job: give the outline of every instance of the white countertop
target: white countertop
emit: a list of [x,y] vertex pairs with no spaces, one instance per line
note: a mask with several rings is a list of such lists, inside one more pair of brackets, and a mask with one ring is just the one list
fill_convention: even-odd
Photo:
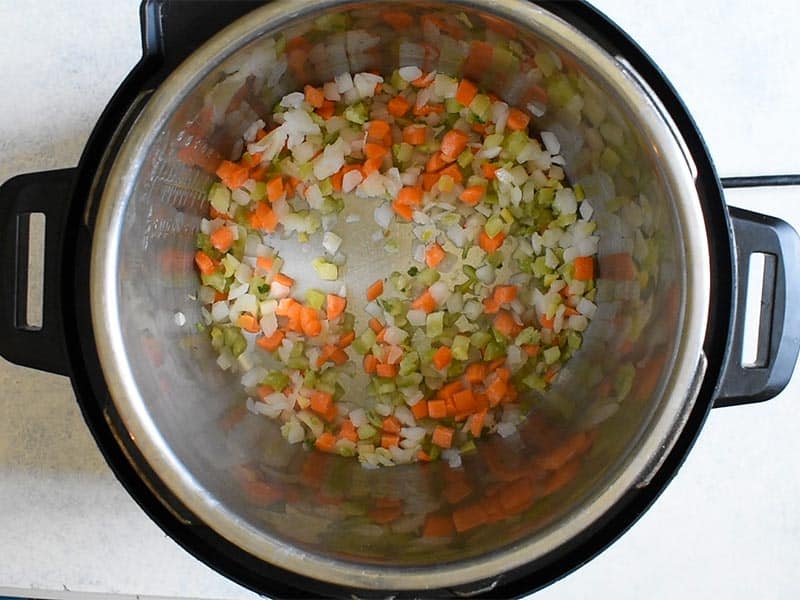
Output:
[[[623,538],[586,566],[540,593],[537,598],[673,599],[678,598],[795,598],[800,596],[800,514],[799,419],[800,373],[782,394],[768,403],[713,411],[682,470],[651,509]],[[104,597],[110,595],[220,599],[256,597],[202,565],[164,535],[127,495],[104,462],[82,419],[67,379],[14,366],[0,359],[0,594],[52,598]],[[798,70],[800,18],[792,0],[753,3],[748,0],[596,0],[596,4],[627,30],[660,65],[689,106],[723,176],[800,171],[800,137],[796,133],[800,93]],[[110,96],[140,55],[138,0],[42,0],[38,2],[0,2],[0,72],[4,74],[0,103],[0,182],[18,173],[75,165],[90,130]],[[800,189],[742,191],[728,196],[731,203],[783,217],[800,229]]]

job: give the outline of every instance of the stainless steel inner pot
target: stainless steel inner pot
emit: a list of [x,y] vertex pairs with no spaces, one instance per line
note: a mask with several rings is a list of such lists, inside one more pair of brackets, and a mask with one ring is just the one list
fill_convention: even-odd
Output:
[[[709,305],[709,251],[692,165],[677,129],[630,66],[545,9],[526,1],[358,2],[300,0],[274,2],[237,21],[199,49],[159,87],[133,125],[115,159],[102,195],[92,248],[91,281],[92,316],[102,369],[118,414],[142,456],[175,496],[207,525],[252,556],[305,576],[353,588],[422,590],[488,579],[541,557],[578,536],[632,488],[646,485],[671,447],[693,405],[705,365],[702,348]],[[473,78],[513,105],[536,103],[547,112],[533,122],[560,135],[570,181],[581,183],[595,209],[600,242],[597,315],[585,335],[584,345],[547,393],[529,397],[533,416],[515,437],[485,439],[455,471],[444,463],[366,470],[358,462],[286,445],[272,420],[239,413],[245,401],[237,377],[220,371],[206,336],[197,332],[201,309],[194,297],[198,284],[192,261],[194,237],[205,211],[210,175],[180,159],[185,147],[231,153],[231,140],[284,94],[348,71],[376,70],[385,74],[408,64]],[[424,538],[419,534],[426,515],[465,506],[484,507],[515,484],[535,499],[527,510],[446,538]],[[342,230],[352,267],[346,280],[351,289],[410,263],[407,251],[388,256],[373,241],[370,212],[358,224]],[[536,465],[537,455],[573,431],[591,431],[596,440],[570,484],[544,495],[549,474]],[[369,518],[373,510],[389,504],[402,507],[402,517],[386,525]],[[414,25],[405,29],[384,16],[388,10],[413,16]],[[262,105],[237,95],[244,84],[257,91]],[[618,255],[632,255],[636,272],[618,268]],[[290,245],[282,248],[307,264],[312,256]],[[550,91],[547,103],[529,92],[535,85]],[[464,493],[453,495],[454,480]]]

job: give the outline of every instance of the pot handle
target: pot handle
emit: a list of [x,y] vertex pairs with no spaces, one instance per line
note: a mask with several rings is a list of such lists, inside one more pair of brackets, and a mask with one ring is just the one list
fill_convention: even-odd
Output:
[[[58,374],[70,375],[63,330],[61,307],[61,293],[62,235],[77,169],[63,169],[18,175],[0,185],[0,285],[0,355],[13,363]],[[28,308],[29,251],[31,215],[44,215],[44,237],[42,291],[42,324],[30,325],[27,318]]]
[[[736,250],[736,292],[732,340],[717,390],[715,407],[764,401],[778,395],[791,379],[800,347],[800,237],[789,224],[779,219],[737,208],[729,207]],[[756,362],[751,366],[742,365],[745,312],[750,259],[753,253],[765,253],[765,259]],[[755,183],[749,178],[741,182],[737,180],[723,181],[725,187],[752,187]],[[765,178],[759,185],[778,185]]]

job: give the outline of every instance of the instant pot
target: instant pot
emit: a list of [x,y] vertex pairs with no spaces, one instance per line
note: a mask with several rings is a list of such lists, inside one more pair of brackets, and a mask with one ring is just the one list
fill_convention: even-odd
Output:
[[[611,22],[586,3],[471,0],[411,2],[226,2],[145,0],[141,7],[143,58],[117,91],[95,127],[77,168],[20,175],[0,187],[0,353],[11,362],[69,376],[87,424],[118,479],[154,521],[194,556],[238,583],[272,597],[510,597],[533,592],[584,564],[628,529],[664,489],[683,462],[711,407],[763,401],[779,393],[791,377],[800,345],[800,318],[788,308],[798,301],[798,235],[783,221],[726,206],[722,187],[797,184],[795,177],[719,179],[701,136],[674,89],[641,49]],[[202,159],[227,153],[243,122],[265,113],[282,95],[347,71],[390,70],[411,64],[473,78],[512,104],[536,106],[538,125],[559,133],[570,179],[581,184],[595,209],[601,243],[598,258],[598,314],[586,333],[584,345],[549,391],[531,399],[531,416],[514,437],[483,439],[458,469],[442,462],[366,470],[354,461],[285,444],[275,424],[244,412],[237,379],[217,369],[208,338],[195,327],[201,322],[192,252],[210,181]],[[479,511],[511,494],[527,499],[519,511],[449,537],[428,539],[419,534],[425,518],[455,510]],[[29,219],[46,215],[42,326],[26,322]],[[744,366],[742,352],[747,274],[752,253],[766,255],[756,361]],[[559,486],[560,470],[547,470],[538,459],[576,432],[590,432],[585,454],[569,461],[574,477]],[[373,516],[391,504],[402,516],[388,524]],[[527,95],[533,84],[549,94]]]

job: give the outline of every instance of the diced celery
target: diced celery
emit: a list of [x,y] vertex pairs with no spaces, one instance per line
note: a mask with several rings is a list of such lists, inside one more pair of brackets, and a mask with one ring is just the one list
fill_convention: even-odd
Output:
[[485,331],[477,331],[470,336],[470,343],[477,348],[481,349],[485,348],[488,343],[492,340],[492,335]]
[[352,344],[353,349],[360,354],[364,355],[368,353],[377,340],[376,334],[370,329],[366,329]]
[[446,193],[451,192],[454,188],[455,183],[451,176],[447,175],[444,175],[439,178],[438,183],[439,188],[442,192]]
[[307,357],[303,356],[297,357],[290,357],[286,364],[289,368],[293,369],[304,370],[309,368],[309,361]]
[[289,385],[290,381],[289,377],[280,371],[269,371],[265,377],[261,381],[262,385],[268,386],[277,391],[280,391]]
[[266,196],[267,192],[267,186],[265,182],[256,182],[254,187],[250,194],[251,201],[259,201],[263,200]]
[[569,349],[573,351],[577,351],[580,347],[582,343],[582,338],[581,334],[575,331],[571,330],[567,332],[567,345]]
[[396,383],[399,388],[406,387],[416,387],[420,385],[423,381],[423,377],[421,373],[417,372],[412,372],[406,375],[400,375],[395,379]]
[[477,449],[475,442],[473,440],[469,440],[463,444],[459,449],[462,454],[473,452]]
[[623,400],[627,397],[631,390],[636,373],[635,367],[629,363],[621,365],[617,370],[613,379],[613,387],[615,396],[620,400]]
[[505,149],[512,157],[516,158],[528,144],[529,143],[529,139],[527,135],[524,131],[513,131],[505,137],[503,145]]
[[208,196],[209,202],[213,208],[222,213],[227,213],[228,211],[231,199],[231,191],[225,186],[216,182],[210,188]]
[[224,347],[224,335],[223,330],[218,327],[213,327],[210,332],[211,342],[213,348],[218,351]]
[[504,230],[505,224],[500,217],[495,215],[489,218],[486,223],[484,229],[487,235],[491,238],[495,237]]
[[355,104],[348,107],[347,108],[344,113],[344,117],[349,121],[362,126],[368,119],[369,115],[367,107],[361,102]]
[[407,89],[410,84],[399,76],[399,71],[395,70],[392,74],[390,81],[391,86],[400,91]]
[[433,339],[443,334],[444,327],[444,320],[445,312],[440,311],[429,313],[426,319],[426,335],[429,339]]
[[506,352],[504,346],[496,341],[490,341],[486,346],[484,350],[484,359],[490,361],[505,356]]
[[600,164],[601,168],[610,173],[614,173],[620,164],[621,160],[618,154],[610,147],[606,147],[603,151],[600,157]]
[[407,375],[417,370],[419,366],[419,355],[416,351],[412,351],[406,352],[399,364],[399,371],[400,375]]
[[526,377],[522,380],[522,384],[532,390],[542,391],[546,389],[546,384],[543,378],[539,376],[534,373]]
[[531,344],[537,344],[541,341],[541,336],[540,332],[533,327],[527,327],[520,332],[515,340],[516,345]]
[[451,347],[452,355],[453,358],[460,361],[464,361],[468,360],[470,340],[467,336],[460,335],[456,335],[453,340]]
[[543,357],[547,365],[551,365],[558,361],[561,356],[561,352],[559,347],[555,346],[546,349],[543,353]]
[[397,298],[386,298],[380,301],[380,302],[386,312],[396,317],[407,312],[407,308],[405,304],[401,299]]
[[437,282],[440,278],[440,273],[436,270],[429,268],[427,268],[419,273],[418,278],[419,282],[426,286],[429,286]]
[[326,299],[326,295],[318,290],[312,289],[306,290],[306,301],[308,305],[318,310],[322,308],[325,303]]
[[487,135],[482,146],[487,149],[491,149],[502,145],[505,136],[501,133],[496,133]]
[[535,277],[542,278],[546,275],[552,273],[552,270],[546,265],[544,256],[538,256],[533,263],[533,274]]
[[313,267],[321,279],[329,281],[335,281],[339,277],[337,265],[322,258],[317,258],[312,261]]
[[396,162],[404,165],[410,163],[414,149],[412,145],[405,142],[392,145],[393,156]]
[[515,218],[511,212],[508,208],[503,208],[500,213],[500,216],[505,223],[510,225],[515,222]]
[[460,154],[457,160],[460,167],[465,169],[472,163],[474,159],[474,155],[471,150],[467,149]]
[[447,98],[445,101],[445,108],[447,113],[459,113],[463,107],[455,98]]
[[543,206],[549,206],[552,204],[555,197],[555,189],[547,187],[549,188],[543,188],[536,192],[536,201],[538,205]]
[[577,201],[580,202],[585,199],[585,192],[583,188],[580,184],[575,184],[573,187],[573,191]]
[[230,254],[226,254],[221,261],[223,266],[225,269],[224,277],[229,278],[233,276],[239,266],[240,262],[234,256]]
[[223,274],[217,270],[212,273],[207,275],[205,274],[201,275],[201,280],[204,285],[211,287],[218,291],[222,292],[226,289],[227,282]]
[[377,434],[377,430],[373,426],[369,424],[365,424],[357,429],[358,436],[360,440],[370,439]]
[[378,384],[377,391],[379,395],[383,395],[390,394],[396,391],[396,386],[393,380],[387,379],[381,379]]
[[572,99],[576,93],[570,82],[568,77],[564,76],[559,76],[552,79],[549,84],[547,89],[549,100],[554,106],[561,108],[567,105]]
[[319,184],[320,191],[323,196],[327,196],[333,193],[333,186],[332,181],[330,177],[323,179]]
[[477,94],[470,104],[469,109],[479,118],[481,122],[485,122],[488,119],[491,106],[491,99],[486,94]]

